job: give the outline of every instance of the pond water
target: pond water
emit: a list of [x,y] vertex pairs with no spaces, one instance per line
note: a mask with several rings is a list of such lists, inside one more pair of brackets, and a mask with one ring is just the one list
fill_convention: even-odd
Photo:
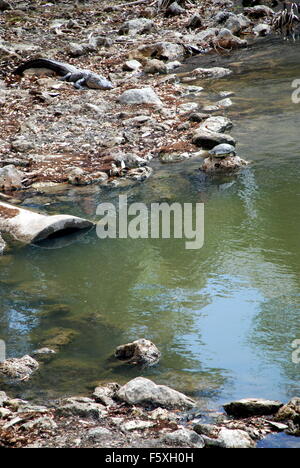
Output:
[[[141,201],[148,204],[156,201],[205,203],[205,241],[202,249],[186,251],[183,240],[98,239],[94,231],[63,246],[52,248],[27,247],[17,249],[13,254],[0,258],[0,337],[7,342],[7,356],[14,357],[28,353],[57,336],[69,343],[27,383],[0,385],[11,394],[29,399],[40,400],[89,392],[97,382],[117,381],[121,383],[141,374],[159,383],[167,384],[198,399],[202,407],[219,410],[222,403],[236,398],[263,397],[285,401],[299,394],[300,365],[292,362],[292,342],[300,337],[299,317],[300,249],[299,239],[300,227],[299,207],[300,195],[299,105],[292,104],[292,80],[300,78],[299,43],[284,43],[279,39],[258,43],[247,51],[239,51],[228,56],[192,58],[185,69],[209,64],[228,66],[234,70],[234,75],[215,82],[206,82],[203,96],[193,98],[203,103],[208,95],[216,99],[221,90],[235,91],[234,104],[226,113],[235,122],[232,134],[238,139],[238,154],[253,163],[237,175],[207,178],[198,169],[202,160],[196,159],[177,164],[162,165],[156,161],[154,176],[142,184],[130,188],[109,190],[96,187],[62,190],[56,189],[24,201],[24,205],[50,213],[65,212],[97,220],[95,212],[98,203],[106,201],[117,203],[119,194],[127,194],[130,201]],[[117,363],[111,358],[116,346],[142,337],[152,340],[163,353],[159,366],[141,370]],[[280,437],[278,443],[282,446],[300,446],[299,439]]]

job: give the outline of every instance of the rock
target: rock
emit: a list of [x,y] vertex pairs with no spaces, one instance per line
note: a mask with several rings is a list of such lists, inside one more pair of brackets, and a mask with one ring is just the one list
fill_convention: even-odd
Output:
[[21,425],[21,428],[25,430],[33,430],[37,429],[42,430],[54,430],[58,427],[54,420],[49,417],[45,416],[46,417],[42,417],[35,419],[34,419],[26,423]]
[[298,397],[293,397],[295,398],[291,399],[289,403],[285,405],[282,405],[281,407],[276,414],[274,419],[277,421],[286,421],[290,420],[297,424],[300,424],[300,398]]
[[211,149],[217,145],[222,143],[226,143],[230,144],[234,146],[236,145],[236,140],[232,136],[222,133],[213,132],[208,130],[204,130],[200,128],[200,129],[196,130],[195,134],[193,136],[192,143],[204,149]]
[[4,391],[0,391],[0,407],[2,407],[4,403],[8,400],[8,398],[5,392]]
[[161,106],[162,102],[155,92],[152,87],[136,89],[130,89],[124,92],[119,98],[119,102],[124,105],[148,104],[152,105]]
[[226,49],[230,49],[234,48],[247,46],[247,41],[243,40],[236,36],[232,34],[232,32],[228,29],[225,28],[220,30],[215,42],[216,42],[216,45],[222,48]]
[[147,62],[144,68],[144,72],[148,74],[157,74],[155,73],[162,74],[166,74],[168,71],[166,64],[163,61],[155,59],[152,59]]
[[245,14],[251,18],[255,18],[255,19],[263,17],[271,17],[275,14],[273,10],[265,5],[255,5],[257,6],[246,8],[244,10]]
[[196,112],[194,112],[190,114],[189,119],[192,122],[202,122],[206,119],[209,118],[209,115],[204,113]]
[[96,387],[93,393],[93,397],[96,401],[97,402],[102,404],[106,406],[111,406],[115,404],[114,399],[116,392],[120,389],[120,385],[116,383],[108,383],[108,384],[104,386],[100,386]]
[[224,25],[225,28],[230,30],[233,34],[239,34],[245,29],[250,26],[251,22],[246,16],[242,15],[243,14],[237,15],[231,14],[227,20]]
[[214,116],[208,118],[198,127],[197,131],[200,130],[207,130],[213,132],[221,133],[231,129],[233,126],[233,124],[231,120],[225,117],[221,116]]
[[211,438],[218,438],[219,433],[219,429],[218,427],[211,424],[201,424],[197,423],[193,428],[193,430],[197,433],[201,435],[204,435]]
[[254,448],[256,444],[251,438],[248,433],[242,430],[233,430],[225,428],[221,428],[219,433],[218,438],[214,439],[203,435],[203,438],[205,442],[206,447],[231,448]]
[[253,30],[254,34],[258,36],[265,36],[271,33],[271,28],[269,24],[261,23],[257,25],[253,28]]
[[192,29],[196,29],[201,27],[202,25],[202,19],[200,15],[196,13],[189,19],[189,20],[186,27]]
[[143,45],[138,48],[138,53],[139,53],[146,57],[150,57],[162,60],[168,61],[177,60],[185,56],[185,50],[183,46],[179,44],[168,42],[159,42],[152,44]]
[[215,38],[217,33],[218,33],[218,29],[216,28],[208,28],[204,30],[196,34],[195,34],[194,38],[197,43],[205,42],[209,42],[211,39]]
[[80,168],[72,168],[68,171],[67,178],[68,182],[72,185],[81,186],[98,183],[99,184],[105,183],[108,179],[108,175],[104,172],[100,171],[93,173],[91,173],[87,172]]
[[20,136],[11,142],[11,146],[14,151],[19,152],[27,152],[33,149],[34,147],[33,143],[27,140],[27,138],[23,136]]
[[213,18],[214,22],[218,25],[219,24],[224,24],[227,20],[232,14],[229,11],[225,10],[220,10]]
[[70,229],[78,231],[84,229],[89,229],[95,225],[91,222],[77,217],[66,215],[57,215],[51,216],[39,214],[32,211],[23,209],[6,203],[0,202],[0,231],[8,233],[18,240],[25,243],[35,243],[47,239],[55,234],[63,236]]
[[182,78],[182,82],[185,82],[194,80],[200,78],[220,78],[228,75],[232,73],[232,71],[226,68],[220,67],[215,67],[211,68],[197,68],[188,73]]
[[12,411],[6,408],[0,407],[0,419],[4,419],[11,415],[12,415]]
[[242,159],[238,156],[231,156],[223,159],[210,157],[206,158],[201,166],[201,170],[204,172],[218,173],[219,172],[228,172],[237,170],[243,167],[248,165],[248,162]]
[[97,48],[96,42],[94,45],[90,43],[85,43],[77,44],[79,43],[70,42],[69,46],[68,47],[68,52],[71,57],[79,57],[91,52],[96,52]]
[[176,408],[181,409],[191,408],[196,405],[193,400],[185,395],[164,385],[157,385],[150,380],[142,377],[137,377],[121,387],[117,393],[117,398],[120,400],[132,405],[159,407],[170,409]]
[[56,351],[53,350],[49,348],[45,347],[43,348],[41,348],[33,351],[31,354],[35,356],[36,355],[41,355],[56,354]]
[[275,414],[283,405],[280,401],[276,401],[264,399],[256,399],[251,398],[247,399],[243,399],[231,402],[223,406],[227,414],[238,417],[245,417],[254,416]]
[[151,176],[153,172],[152,168],[148,167],[149,166],[146,166],[138,168],[132,169],[131,169],[127,172],[126,177],[128,179],[132,179],[130,180],[141,182],[145,180]]
[[183,14],[187,11],[183,8],[175,1],[169,5],[165,12],[165,16],[175,16]]
[[168,444],[174,444],[181,447],[186,446],[196,448],[204,448],[205,444],[204,439],[198,434],[194,431],[186,429],[179,429],[167,434],[163,437],[163,441]]
[[166,63],[167,73],[169,73],[173,71],[177,68],[179,68],[182,64],[181,62],[177,61],[173,61]]
[[127,421],[125,422],[120,425],[120,429],[124,432],[126,432],[138,430],[142,430],[147,429],[154,426],[155,424],[155,422],[151,421],[140,420],[136,419],[137,420]]
[[194,111],[199,108],[199,104],[195,102],[185,102],[185,103],[178,105],[178,107],[177,108],[180,114],[188,112]]
[[118,346],[115,352],[115,356],[119,359],[125,360],[131,364],[151,366],[158,363],[161,356],[160,352],[155,345],[151,341],[144,339],[140,339],[130,343],[124,345]]
[[155,27],[155,25],[153,21],[147,18],[137,18],[125,22],[121,27],[119,31],[119,34],[131,34],[133,35],[147,33],[152,32]]
[[39,367],[39,363],[28,355],[26,355],[21,358],[14,358],[8,359],[0,363],[0,374],[12,379],[21,380],[28,380],[32,373],[36,371]]
[[7,247],[6,243],[3,239],[1,235],[1,232],[0,234],[0,255],[3,255]]
[[15,166],[11,164],[1,168],[0,169],[0,190],[8,191],[21,189],[23,186],[22,180],[24,179],[24,174],[15,167]]
[[159,157],[160,161],[163,163],[177,163],[188,159],[192,156],[188,153],[161,153]]
[[64,399],[58,407],[57,406],[56,413],[60,416],[77,416],[85,418],[89,418],[93,419],[100,420],[107,416],[107,413],[104,406],[100,404],[96,403],[92,399],[83,397],[79,397],[77,398],[70,398]]
[[11,9],[11,7],[10,3],[5,0],[0,0],[0,11],[3,11]]
[[227,108],[232,106],[233,105],[233,101],[229,98],[226,98],[221,100],[216,103],[219,108]]
[[142,64],[137,60],[127,60],[123,65],[123,67],[122,67],[124,71],[135,71],[142,67]]
[[112,431],[102,427],[99,427],[95,428],[88,430],[86,438],[94,442],[100,442],[104,439],[112,436],[113,435]]

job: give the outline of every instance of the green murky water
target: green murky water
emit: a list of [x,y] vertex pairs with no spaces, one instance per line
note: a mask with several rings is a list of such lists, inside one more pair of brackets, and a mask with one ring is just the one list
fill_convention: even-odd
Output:
[[101,240],[91,233],[63,247],[54,249],[24,248],[0,260],[0,338],[6,339],[8,356],[19,356],[31,351],[63,331],[71,340],[30,382],[5,387],[13,394],[29,398],[40,399],[88,392],[96,382],[115,380],[121,383],[141,374],[141,370],[116,363],[110,358],[116,346],[141,337],[153,340],[163,353],[159,366],[142,371],[143,375],[161,383],[167,384],[198,398],[207,408],[217,408],[227,400],[252,396],[288,400],[299,393],[300,364],[292,363],[292,341],[300,337],[299,317],[300,249],[299,241],[300,225],[299,209],[300,195],[299,105],[291,103],[291,82],[300,77],[299,44],[270,41],[248,50],[246,63],[243,50],[228,57],[201,58],[193,65],[227,65],[236,71],[232,77],[209,83],[209,93],[216,98],[219,90],[235,91],[234,104],[226,113],[236,124],[232,133],[239,141],[239,155],[253,161],[252,165],[236,176],[207,178],[198,171],[200,159],[174,165],[155,165],[156,173],[147,182],[126,190],[105,190],[94,187],[79,190],[53,191],[25,201],[25,205],[43,209],[49,213],[66,212],[96,219],[95,210],[98,202],[109,201],[116,202],[119,194],[127,193],[130,201],[205,202],[205,245],[199,251],[186,251],[182,240]]

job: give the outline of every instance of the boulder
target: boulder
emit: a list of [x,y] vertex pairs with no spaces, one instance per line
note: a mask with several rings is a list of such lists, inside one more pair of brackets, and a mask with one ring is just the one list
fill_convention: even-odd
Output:
[[248,162],[242,159],[238,156],[232,156],[221,159],[217,158],[209,157],[205,159],[200,169],[204,172],[212,173],[225,172],[235,171],[243,167],[248,165]]
[[95,401],[89,398],[83,397],[76,398],[68,398],[63,400],[56,409],[56,413],[60,416],[76,416],[93,419],[100,420],[107,416],[107,413],[104,406],[95,402]]
[[175,431],[167,434],[163,437],[163,441],[167,444],[177,445],[181,447],[186,446],[196,448],[204,448],[205,444],[203,437],[194,431],[187,429],[179,429]]
[[214,79],[223,77],[228,75],[232,73],[233,72],[229,69],[221,67],[214,67],[210,68],[197,68],[186,74],[181,80],[182,82],[186,82],[194,80],[200,78],[214,78]]
[[136,89],[130,89],[125,91],[119,98],[119,102],[124,105],[148,104],[152,105],[161,106],[162,102],[155,92],[150,86],[146,88]]
[[221,428],[217,438],[211,438],[204,435],[202,436],[205,442],[206,447],[227,448],[255,448],[255,442],[251,438],[247,432],[242,430],[234,429]]
[[168,71],[167,65],[162,61],[161,60],[153,59],[147,62],[144,68],[144,72],[148,74],[157,74],[155,73],[162,74],[166,74]]
[[28,355],[26,355],[21,358],[14,358],[8,359],[0,363],[0,374],[9,378],[19,380],[28,380],[32,373],[36,371],[39,367],[39,363]]
[[150,57],[162,60],[168,61],[177,60],[181,58],[185,55],[185,50],[182,45],[170,42],[165,41],[163,42],[159,42],[151,44],[143,45],[138,48],[138,53],[139,53],[146,57]]
[[298,397],[294,397],[294,398],[290,400],[290,402],[285,405],[282,406],[278,411],[275,416],[275,420],[278,421],[286,421],[290,420],[297,424],[300,424],[300,398]]
[[121,27],[119,31],[119,34],[131,34],[133,35],[147,33],[151,32],[155,27],[155,25],[153,21],[147,18],[138,18],[130,20],[129,20],[124,23]]
[[261,24],[256,25],[253,29],[254,34],[257,36],[265,36],[271,33],[271,28],[269,24],[263,23],[259,23]]
[[67,215],[55,215],[51,216],[39,214],[32,211],[26,210],[6,203],[0,202],[0,231],[9,233],[11,235],[16,239],[27,244],[41,241],[56,236],[62,236],[70,231],[79,231],[85,229],[92,228],[94,223],[78,217]]
[[137,405],[155,407],[160,407],[170,409],[187,409],[195,406],[195,402],[190,398],[183,394],[164,385],[157,385],[150,380],[142,377],[137,377],[120,388],[116,395],[118,399],[132,405]]
[[193,136],[192,143],[204,149],[208,149],[208,150],[213,148],[217,145],[222,143],[226,143],[230,144],[234,146],[236,145],[236,140],[231,136],[227,134],[215,132],[200,128],[195,132]]
[[130,364],[151,366],[157,364],[161,356],[161,354],[157,347],[151,341],[144,339],[140,339],[130,343],[116,347],[115,355],[118,359],[125,360]]
[[224,405],[224,408],[227,414],[237,417],[244,417],[275,414],[283,405],[280,401],[269,400],[265,399],[259,399],[249,398],[235,401],[229,403]]
[[102,404],[106,406],[111,406],[115,404],[114,399],[116,392],[120,389],[120,385],[116,383],[109,383],[104,386],[100,386],[96,387],[93,393],[93,397],[96,401],[97,402]]
[[22,181],[24,178],[24,174],[20,171],[13,165],[9,164],[11,165],[7,165],[2,168],[0,168],[0,190],[8,190],[6,191],[17,190],[23,188],[23,184]]
[[221,116],[215,116],[207,118],[200,126],[199,126],[197,130],[207,130],[213,132],[221,133],[231,129],[233,126],[233,124],[231,120],[225,117]]

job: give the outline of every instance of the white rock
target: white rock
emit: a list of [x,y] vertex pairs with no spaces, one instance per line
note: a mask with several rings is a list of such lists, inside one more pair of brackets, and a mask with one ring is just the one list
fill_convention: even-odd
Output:
[[161,106],[162,102],[155,92],[152,87],[136,89],[130,89],[124,92],[119,98],[120,103],[125,105],[148,104],[153,104],[151,105]]

